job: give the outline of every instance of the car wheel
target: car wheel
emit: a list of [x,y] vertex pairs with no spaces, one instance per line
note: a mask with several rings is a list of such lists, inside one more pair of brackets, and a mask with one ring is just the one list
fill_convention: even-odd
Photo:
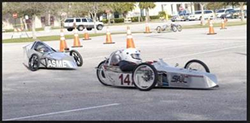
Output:
[[101,25],[97,25],[96,29],[97,27],[97,30],[102,30],[103,26]]
[[81,57],[80,53],[75,50],[71,50],[70,53],[70,57],[71,55],[74,59],[78,67],[82,66],[83,62],[82,55]]
[[106,86],[111,86],[109,84],[105,83],[106,76],[105,75],[103,65],[104,65],[106,60],[105,60],[100,63],[99,64],[96,71],[97,77],[100,83]]
[[74,29],[72,28],[67,28],[68,31],[72,31]]
[[40,64],[40,60],[38,55],[36,54],[32,54],[32,55],[29,60],[29,67],[31,71],[35,71],[39,69]]
[[152,89],[156,85],[158,76],[156,69],[151,65],[147,63],[141,63],[143,64],[139,64],[134,70],[132,74],[132,76],[133,82],[136,87],[137,88],[142,91],[148,91]]
[[159,25],[156,29],[157,33],[160,33],[161,31],[161,27]]
[[205,72],[210,73],[210,71],[206,64],[203,62],[199,60],[193,59],[195,60],[192,60],[188,61],[184,67],[186,69],[191,69],[192,70]]
[[84,29],[84,26],[78,26],[78,30],[81,31],[85,30]]

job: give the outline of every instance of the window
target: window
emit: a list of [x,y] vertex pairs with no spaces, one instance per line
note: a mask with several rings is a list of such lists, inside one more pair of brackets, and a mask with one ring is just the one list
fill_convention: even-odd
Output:
[[65,21],[66,23],[75,21],[72,19],[66,19]]
[[201,14],[201,11],[196,11],[195,14]]
[[225,10],[218,10],[217,13],[221,13],[225,12]]
[[89,22],[93,22],[93,20],[92,19],[88,19]]
[[76,19],[76,22],[81,22],[81,19]]
[[212,13],[212,11],[204,11],[205,15],[206,14]]
[[86,19],[82,19],[82,22],[87,22],[87,20]]

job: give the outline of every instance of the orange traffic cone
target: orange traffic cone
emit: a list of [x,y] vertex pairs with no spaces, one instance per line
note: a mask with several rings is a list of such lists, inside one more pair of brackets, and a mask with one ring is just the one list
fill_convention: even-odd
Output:
[[60,52],[62,52],[66,49],[64,48],[67,48],[67,46],[63,32],[63,29],[61,29],[61,32],[60,37],[61,35],[60,40]]
[[84,32],[84,36],[83,34],[84,38],[83,40],[91,40],[91,38],[89,38],[89,35],[86,29],[85,27]]
[[131,31],[129,26],[127,26],[127,48],[135,48],[134,42],[132,36]]
[[111,33],[109,31],[109,27],[107,27],[106,40],[107,41],[103,44],[114,44],[116,42],[112,42]]
[[211,35],[218,34],[214,32],[213,23],[212,25],[212,20],[210,20],[209,23],[209,33],[207,33],[207,35]]
[[144,34],[145,33],[153,33],[149,31],[151,30],[150,29],[148,23],[146,23],[146,26]]
[[76,28],[76,27],[75,25],[74,34],[74,40],[72,48],[73,47],[82,47],[82,45],[80,43],[78,32]]
[[219,29],[226,29],[225,26],[225,20],[224,18],[221,22],[221,28]]

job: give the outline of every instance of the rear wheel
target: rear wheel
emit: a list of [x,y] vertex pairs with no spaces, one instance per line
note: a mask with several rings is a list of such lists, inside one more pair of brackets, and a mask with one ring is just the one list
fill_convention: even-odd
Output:
[[99,64],[96,71],[97,77],[100,83],[101,83],[106,86],[111,86],[109,84],[105,83],[106,76],[105,75],[103,65],[105,64],[105,60],[100,63]]
[[80,25],[82,26],[78,26],[78,30],[81,31],[85,30],[84,29],[84,26]]
[[72,28],[67,28],[68,31],[72,31],[74,29]]
[[97,25],[96,29],[97,27],[97,30],[102,30],[103,26],[101,25]]
[[32,54],[32,55],[29,60],[29,67],[31,71],[35,71],[39,69],[40,61],[39,56],[36,54]]
[[82,66],[83,62],[82,55],[81,57],[80,53],[75,50],[71,50],[70,53],[70,57],[71,55],[74,59],[78,67]]
[[199,60],[193,59],[195,60],[192,60],[188,61],[184,67],[186,69],[191,69],[192,70],[205,72],[210,73],[210,71],[206,64],[203,62]]
[[156,30],[159,34],[161,31],[161,27],[159,25],[156,29]]
[[134,70],[132,74],[132,78],[134,83],[136,87],[137,88],[142,91],[148,91],[152,89],[156,85],[157,81],[157,72],[155,68],[151,65],[147,63],[141,63],[143,64],[139,64]]

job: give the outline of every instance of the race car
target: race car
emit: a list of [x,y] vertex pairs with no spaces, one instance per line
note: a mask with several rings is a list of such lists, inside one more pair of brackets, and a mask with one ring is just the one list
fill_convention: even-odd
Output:
[[191,88],[195,89],[208,89],[218,87],[217,77],[213,74],[211,74],[209,69],[206,64],[199,60],[195,59],[188,61],[184,67],[185,68],[179,68],[176,66],[174,67],[169,65],[161,59],[158,61],[152,61],[142,62],[136,66],[133,70],[129,71],[124,71],[119,67],[119,63],[121,56],[122,50],[118,50],[110,54],[109,58],[108,58],[100,63],[96,68],[96,72],[98,80],[104,85],[109,86],[118,86],[135,87],[142,91],[148,91],[155,87]]
[[67,48],[66,47],[64,52],[61,52],[57,51],[48,45],[43,42],[39,41],[34,41],[34,42],[30,44],[23,47],[24,59],[24,65],[28,67],[31,71],[35,71],[39,69],[40,67],[49,68],[58,68],[71,69],[75,69],[78,67],[82,66],[83,62],[82,55],[81,57],[80,53],[75,50],[70,50]]

